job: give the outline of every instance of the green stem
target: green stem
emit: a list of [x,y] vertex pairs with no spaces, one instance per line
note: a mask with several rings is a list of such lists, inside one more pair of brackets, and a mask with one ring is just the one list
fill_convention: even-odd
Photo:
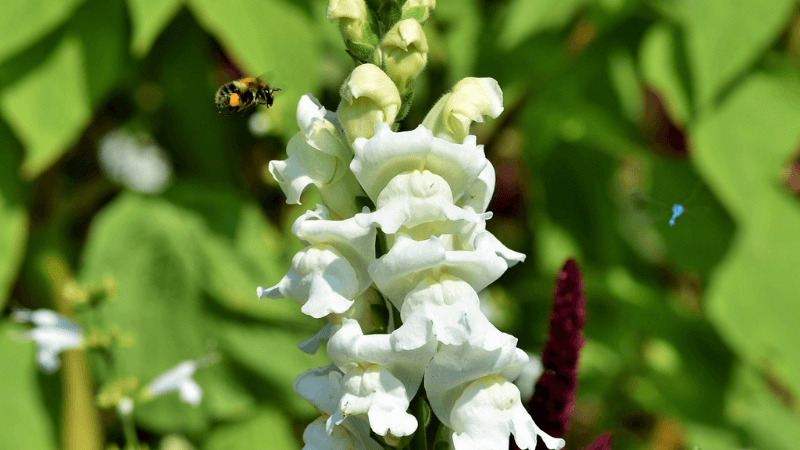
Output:
[[126,446],[125,447],[126,450],[140,450],[141,448],[138,439],[132,414],[128,415],[120,415],[122,423]]

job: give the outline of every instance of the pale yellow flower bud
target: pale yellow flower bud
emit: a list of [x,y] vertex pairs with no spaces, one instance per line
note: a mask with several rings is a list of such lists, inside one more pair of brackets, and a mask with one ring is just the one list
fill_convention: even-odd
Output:
[[367,8],[364,0],[329,0],[326,14],[329,21],[340,20],[340,27],[342,34],[346,39],[350,39],[359,42],[364,42],[364,35],[363,30],[367,20]]
[[409,91],[413,82],[427,64],[428,44],[422,27],[416,19],[406,19],[397,22],[385,36],[380,46],[385,66],[388,74],[402,95]]
[[375,123],[383,123],[392,124],[396,118],[401,104],[401,99],[397,88],[390,78],[377,66],[370,64],[362,64],[354,69],[341,88],[341,100],[337,112],[338,119],[350,143],[359,137],[369,138],[373,136]]
[[422,125],[433,132],[434,136],[460,144],[469,133],[470,126],[472,122],[482,123],[486,115],[495,118],[503,111],[503,100],[502,91],[496,81],[491,78],[470,78],[463,79],[456,84],[450,93],[443,96],[434,106],[423,121]]

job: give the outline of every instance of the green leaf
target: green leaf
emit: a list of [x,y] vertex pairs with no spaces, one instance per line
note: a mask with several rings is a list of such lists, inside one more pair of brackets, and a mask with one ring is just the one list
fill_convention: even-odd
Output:
[[530,37],[545,30],[559,28],[565,25],[585,2],[585,0],[513,0],[508,7],[504,25],[498,39],[499,46],[505,50],[511,49]]
[[23,195],[25,189],[18,176],[18,172],[22,151],[17,144],[10,131],[4,124],[0,124],[0,142],[6,142],[6,148],[0,152],[0,309],[4,308],[13,283],[22,263],[28,238],[28,212]]
[[795,3],[793,0],[664,0],[659,5],[664,13],[676,19],[683,27],[698,108],[702,110],[713,102],[718,94],[742,72],[752,65],[783,30]]
[[182,0],[128,0],[127,4],[133,27],[133,33],[131,45],[132,52],[138,57],[142,57],[148,53],[153,43],[185,2]]
[[12,54],[19,52],[47,34],[68,18],[76,7],[83,0],[8,0],[3,3],[3,8],[0,17],[0,40],[0,61],[4,60]]
[[770,391],[763,377],[752,368],[742,365],[735,375],[731,383],[726,408],[730,419],[751,433],[757,445],[752,447],[776,450],[790,450],[795,449],[800,441],[800,417],[794,412],[787,411],[776,399],[774,393]]
[[311,368],[325,366],[329,363],[323,349],[312,355],[306,354],[298,349],[297,344],[310,337],[323,326],[325,322],[308,319],[305,326],[292,326],[291,330],[268,327],[261,323],[250,323],[223,321],[218,322],[220,349],[236,361],[257,373],[264,379],[282,388],[271,395],[271,400],[281,403],[299,413],[308,414],[313,412],[313,408],[301,398],[291,391],[291,387],[297,376]]
[[800,306],[797,301],[800,283],[796,268],[800,266],[800,232],[800,209],[795,198],[782,187],[777,177],[787,162],[793,160],[800,129],[800,73],[791,75],[757,74],[750,77],[732,94],[726,103],[700,123],[693,134],[695,146],[695,162],[737,222],[737,235],[726,260],[718,267],[707,293],[706,308],[710,319],[735,350],[746,360],[759,367],[769,363],[794,392],[800,392],[800,355],[795,348],[800,339],[800,329],[789,317],[800,317]]
[[295,107],[301,95],[315,91],[318,83],[320,67],[316,32],[312,28],[310,19],[292,3],[275,0],[247,0],[237,3],[234,11],[228,3],[213,0],[190,0],[189,5],[199,20],[223,45],[237,63],[250,74],[256,76],[267,71],[274,73],[274,83],[286,86],[272,108],[272,116],[277,122],[273,125],[288,138],[296,132]]
[[[195,243],[202,238],[202,224],[198,218],[159,199],[142,198],[131,194],[119,197],[97,216],[84,251],[81,278],[85,281],[97,281],[111,275],[117,282],[117,300],[103,305],[100,309],[104,328],[116,326],[134,338],[134,346],[115,351],[114,370],[121,375],[140,377],[141,386],[182,361],[199,357],[208,352],[201,306],[202,261]],[[136,417],[148,427],[162,431],[199,432],[207,425],[201,410],[180,402],[176,395],[166,395],[137,408]]]
[[[476,50],[478,46],[478,37],[483,25],[477,0],[463,0],[458,2],[439,2],[434,14],[436,21],[446,23],[447,31],[443,38],[447,53],[448,77],[448,89],[464,77],[474,76],[473,68],[479,54]],[[433,27],[426,28],[426,34],[434,35],[435,31]]]
[[66,37],[49,58],[27,76],[0,93],[0,112],[16,132],[26,150],[26,156],[22,168],[23,177],[34,178],[49,167],[68,149],[68,145],[75,139],[77,131],[83,127],[90,117],[90,97],[85,81],[85,54],[79,39],[75,37]]
[[690,96],[680,72],[680,65],[677,30],[665,24],[656,24],[650,28],[642,39],[639,52],[640,68],[643,77],[648,86],[656,92],[664,102],[671,118],[682,124],[686,125],[691,115]]
[[206,442],[203,450],[227,450],[231,449],[244,450],[260,450],[266,448],[273,450],[292,450],[300,448],[292,432],[293,426],[282,413],[274,409],[262,409],[259,413],[244,421],[228,425],[223,425],[213,430]]
[[4,414],[0,424],[3,448],[14,449],[58,449],[57,430],[49,416],[42,388],[38,380],[39,369],[35,360],[36,344],[19,340],[15,335],[23,329],[6,321],[0,323],[0,353],[3,359],[3,381],[0,385],[0,397],[5,408],[13,408],[13,414]]
[[26,156],[21,170],[24,178],[34,179],[60,158],[77,138],[91,116],[92,109],[101,103],[119,78],[124,62],[126,32],[124,25],[126,18],[122,0],[90,0],[79,8],[68,25],[58,45],[45,60],[0,92],[0,113],[5,117],[25,147]]

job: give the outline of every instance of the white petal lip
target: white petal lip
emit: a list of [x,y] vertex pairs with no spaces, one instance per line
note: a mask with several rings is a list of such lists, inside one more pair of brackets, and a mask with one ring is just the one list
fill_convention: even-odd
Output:
[[348,310],[353,303],[352,299],[357,295],[358,285],[356,271],[342,255],[331,246],[308,247],[299,252],[293,257],[291,270],[276,285],[268,289],[260,288],[257,292],[260,298],[266,297],[273,298],[291,298],[302,304],[301,311],[305,314],[315,318],[322,318],[331,313],[341,314]]
[[349,166],[369,197],[376,202],[380,193],[393,177],[399,174],[416,170],[427,170],[444,178],[451,190],[454,198],[460,197],[466,189],[488,164],[482,145],[477,145],[474,136],[468,136],[461,145],[433,137],[432,132],[421,125],[412,131],[402,132],[392,132],[388,124],[380,123],[375,125],[375,134],[371,139],[357,138],[353,144],[355,155]]
[[191,378],[198,368],[198,363],[193,360],[189,361],[185,361],[168,370],[153,380],[144,388],[144,392],[149,396],[156,397],[177,391],[181,400],[196,407],[202,399],[202,388]]
[[421,242],[399,236],[390,251],[370,265],[369,271],[378,289],[392,301],[398,308],[402,308],[402,302],[406,295],[427,277],[437,277],[441,274],[447,274],[460,278],[470,284],[476,292],[482,290],[501,276],[509,266],[504,259],[496,255],[493,248],[488,246],[489,241],[482,239],[476,241],[477,248],[473,251],[447,251],[441,240],[435,236]]

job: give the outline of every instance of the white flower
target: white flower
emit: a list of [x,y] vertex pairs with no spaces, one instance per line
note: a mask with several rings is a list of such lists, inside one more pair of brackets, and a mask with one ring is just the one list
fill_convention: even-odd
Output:
[[528,353],[529,359],[519,376],[512,382],[519,388],[521,399],[526,402],[532,398],[536,382],[543,373],[544,369],[540,356]]
[[475,136],[469,136],[458,145],[435,137],[428,128],[421,126],[412,131],[402,132],[392,132],[387,124],[375,124],[374,135],[371,139],[357,139],[354,143],[355,156],[350,165],[351,169],[367,194],[373,201],[377,201],[380,193],[396,175],[408,172],[426,170],[443,178],[448,184],[453,197],[457,201],[475,181],[488,164],[482,145],[477,145]]
[[191,378],[203,362],[199,360],[189,360],[180,363],[157,377],[146,386],[143,391],[143,397],[148,398],[158,397],[173,392],[178,392],[181,400],[196,407],[202,399],[202,388]]
[[172,179],[173,169],[167,153],[147,134],[141,133],[134,134],[123,129],[116,129],[107,133],[98,143],[98,160],[103,171],[110,179],[125,186],[132,191],[148,194],[156,194],[166,189]]
[[503,95],[498,83],[492,78],[470,78],[461,79],[455,86],[450,93],[444,95],[434,106],[423,121],[422,125],[431,130],[436,137],[458,143],[463,141],[469,134],[471,122],[483,122],[483,116],[487,115],[493,118],[499,117],[503,110]]
[[425,241],[417,241],[402,234],[397,234],[394,244],[389,252],[374,262],[369,269],[370,275],[380,291],[401,310],[405,296],[427,277],[436,279],[443,273],[466,281],[477,292],[485,288],[500,277],[508,268],[506,261],[497,255],[491,241],[488,237],[488,232],[477,237],[474,251],[449,251],[441,238],[434,236]]
[[128,397],[122,397],[116,405],[119,416],[129,416],[133,413],[134,407],[134,403],[132,399]]
[[411,435],[417,429],[417,420],[406,412],[410,401],[416,393],[421,383],[427,361],[433,356],[436,346],[435,342],[412,351],[403,351],[393,348],[390,336],[385,334],[363,335],[357,321],[350,319],[343,319],[343,325],[328,342],[327,349],[329,357],[344,375],[342,379],[342,394],[338,409],[328,420],[328,431],[350,416],[366,415],[372,430],[378,435],[398,437]]
[[358,42],[363,42],[367,39],[365,27],[367,26],[367,8],[364,0],[330,0],[327,7],[326,15],[329,21],[340,20],[340,26],[341,32],[344,38]]
[[[394,234],[402,227],[406,229],[433,222],[438,226],[435,234],[455,233],[462,229],[465,222],[478,223],[491,218],[491,213],[478,214],[458,207],[453,202],[452,193],[448,184],[443,178],[426,170],[422,171],[415,171],[398,175],[382,190],[377,202],[377,210],[372,213],[363,213],[355,216],[355,220],[360,226],[367,227],[374,223],[380,225],[382,231],[388,234]],[[426,239],[434,234],[422,233],[421,238]],[[405,229],[406,233],[413,234]]]
[[281,161],[270,161],[269,171],[287,197],[287,203],[300,205],[300,198],[303,191],[312,184],[317,187],[324,202],[336,217],[350,217],[357,212],[356,197],[365,195],[349,168],[352,153],[334,113],[326,111],[313,96],[307,94],[301,97],[297,109],[297,121],[301,130],[290,141],[287,147],[288,159]]
[[565,445],[565,440],[552,437],[538,428],[520,401],[520,395],[516,386],[500,376],[488,376],[471,383],[455,403],[450,417],[453,445],[456,450],[507,450],[509,434],[513,434],[517,446],[522,449],[535,449],[538,435],[549,449],[562,449]]
[[303,436],[304,445],[303,450],[383,450],[384,448],[380,443],[370,437],[370,427],[363,419],[352,417],[347,419],[328,433],[327,428],[328,415],[322,415],[306,427]]
[[369,138],[373,136],[376,124],[391,124],[395,121],[401,105],[401,99],[397,88],[390,78],[379,68],[372,64],[363,64],[356,67],[341,88],[341,101],[337,110],[337,115],[350,143],[360,137]]
[[81,348],[84,343],[83,330],[76,324],[51,310],[41,309],[33,311],[21,308],[12,311],[12,318],[19,322],[33,323],[36,327],[34,329],[18,334],[23,339],[35,341],[38,346],[37,361],[42,369],[50,374],[60,367],[58,356],[62,351]]
[[[493,329],[484,335],[485,342],[481,347],[466,343],[459,346],[441,346],[436,355],[426,368],[425,389],[432,409],[439,419],[454,432],[452,437],[455,450],[507,449],[509,434],[513,433],[516,443],[523,449],[533,449],[536,445],[536,435],[540,436],[550,449],[559,449],[564,447],[564,440],[552,438],[537,427],[521,403],[518,389],[508,380],[517,378],[527,361],[527,354],[516,347],[516,338]],[[494,350],[487,351],[492,346]]]
[[319,204],[315,211],[309,211],[299,218],[293,226],[293,232],[302,240],[312,245],[294,255],[291,269],[277,285],[267,289],[259,287],[257,291],[259,298],[292,298],[303,305],[301,309],[303,313],[315,318],[320,318],[332,313],[341,314],[348,310],[353,303],[353,298],[362,293],[371,285],[368,267],[375,257],[375,227],[364,228],[358,225],[353,218],[343,221],[326,221],[327,210]]

